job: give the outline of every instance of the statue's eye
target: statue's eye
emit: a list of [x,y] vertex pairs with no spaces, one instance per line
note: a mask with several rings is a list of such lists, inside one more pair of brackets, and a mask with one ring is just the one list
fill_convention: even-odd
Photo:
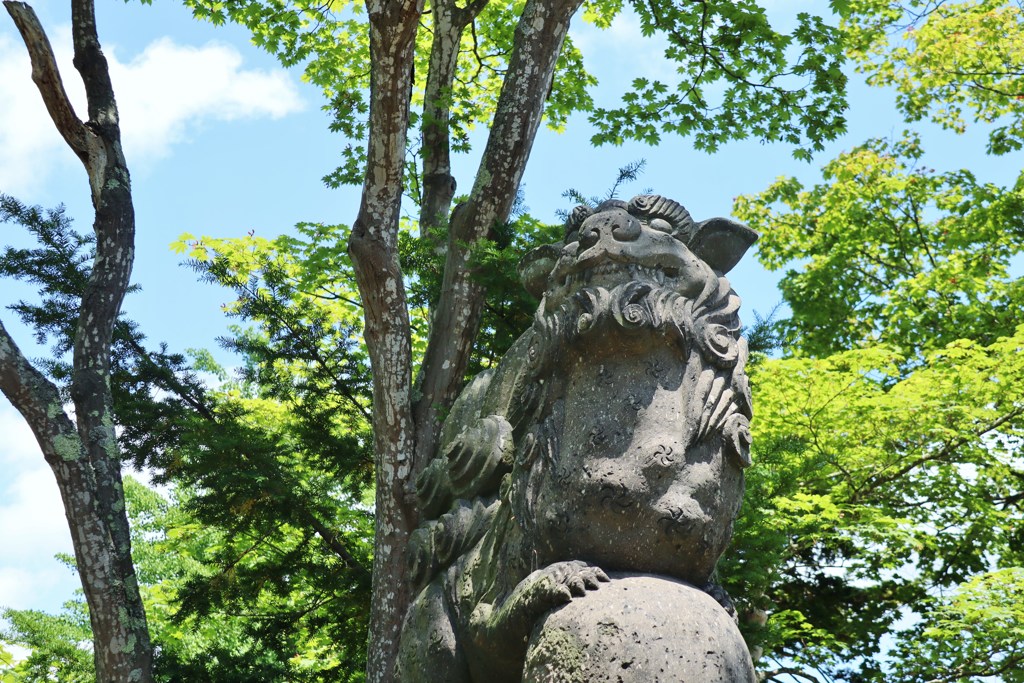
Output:
[[574,240],[569,239],[572,234],[578,231],[580,227],[589,216],[593,214],[593,210],[587,206],[583,205],[578,205],[573,210],[569,216],[565,226],[566,234],[566,243]]
[[662,232],[671,234],[673,231],[673,227],[667,220],[660,218],[654,218],[649,223],[649,228]]

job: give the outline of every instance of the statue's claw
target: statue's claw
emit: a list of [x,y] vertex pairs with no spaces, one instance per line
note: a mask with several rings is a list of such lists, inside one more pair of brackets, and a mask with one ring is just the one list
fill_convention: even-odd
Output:
[[518,662],[513,668],[521,666],[529,636],[537,622],[549,611],[597,589],[601,583],[611,581],[604,571],[581,561],[567,561],[555,563],[531,573],[515,587],[506,599],[497,604],[481,603],[476,606],[470,619],[471,632],[478,649],[473,666],[492,670],[498,661]]
[[555,583],[555,590],[564,595],[564,591],[558,591],[559,587],[568,589],[568,599],[584,596],[587,590],[596,590],[602,582],[611,581],[603,570],[598,567],[589,565],[581,561],[568,561],[554,564],[546,568],[535,572],[526,578],[528,582],[532,576],[538,581],[543,581],[545,577],[550,577]]

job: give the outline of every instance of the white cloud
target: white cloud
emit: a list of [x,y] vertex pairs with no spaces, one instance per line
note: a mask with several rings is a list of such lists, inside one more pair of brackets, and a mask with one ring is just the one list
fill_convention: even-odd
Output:
[[59,160],[66,163],[76,160],[70,151],[61,150],[64,145],[49,119],[30,77],[30,65],[23,46],[10,32],[0,33],[0,100],[3,104],[0,111],[0,191],[15,194],[29,187],[34,187],[46,170]]
[[6,497],[0,508],[0,545],[4,550],[5,560],[10,558],[35,556],[41,548],[47,549],[45,557],[52,557],[55,552],[71,552],[71,540],[63,510],[63,505],[54,476],[40,454],[38,465],[20,472],[5,488]]
[[152,43],[139,55],[126,64],[112,60],[111,75],[119,101],[126,154],[150,158],[165,156],[172,145],[185,139],[190,125],[206,120],[229,121],[260,117],[280,118],[301,109],[302,103],[292,77],[283,70],[244,70],[242,57],[235,48],[225,44],[209,43],[201,47],[177,45],[167,37]]
[[50,558],[48,566],[23,569],[6,566],[0,567],[0,607],[20,610],[29,609],[57,613],[65,602],[74,597],[74,592],[79,586],[77,579],[71,569]]
[[[187,140],[189,131],[202,123],[267,117],[276,119],[300,110],[303,106],[294,77],[282,70],[244,69],[242,56],[233,46],[212,42],[200,47],[180,45],[167,38],[156,40],[127,62],[120,60],[115,48],[105,48],[119,106],[125,151],[131,164],[147,163],[170,154],[172,146]],[[0,190],[13,194],[25,193],[41,185],[56,165],[79,164],[51,123],[30,76],[30,64],[24,47],[13,31],[5,28],[0,34],[0,160]],[[66,26],[49,32],[67,91],[81,119],[85,117],[84,92],[77,73],[71,65],[70,30]]]
[[70,596],[78,581],[70,570],[53,559],[56,553],[72,553],[72,545],[57,484],[25,422],[10,404],[0,398],[0,494],[0,607],[55,609]]

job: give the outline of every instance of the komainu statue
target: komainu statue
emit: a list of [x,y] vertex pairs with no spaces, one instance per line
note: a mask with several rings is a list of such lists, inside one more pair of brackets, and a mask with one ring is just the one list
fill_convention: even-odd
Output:
[[417,480],[418,499],[426,522],[412,537],[412,571],[419,592],[408,612],[400,644],[399,680],[409,683],[598,682],[751,683],[755,678],[750,657],[728,608],[728,597],[708,583],[717,561],[728,544],[743,492],[743,469],[749,465],[751,397],[744,369],[748,349],[740,335],[739,300],[724,276],[758,237],[753,230],[723,218],[696,223],[684,207],[663,197],[647,195],[573,210],[563,243],[535,248],[519,267],[523,283],[541,301],[534,322],[496,367],[476,377],[462,392],[443,426],[439,453]]

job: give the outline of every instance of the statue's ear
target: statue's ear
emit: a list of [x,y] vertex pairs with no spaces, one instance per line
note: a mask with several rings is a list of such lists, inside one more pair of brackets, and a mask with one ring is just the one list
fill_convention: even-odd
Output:
[[549,244],[537,247],[528,252],[519,263],[518,270],[522,283],[527,291],[533,296],[540,300],[547,288],[548,278],[561,253],[561,244]]
[[713,218],[699,223],[696,227],[695,233],[688,246],[692,252],[715,270],[723,275],[731,270],[759,237],[758,233],[742,224],[727,218]]

